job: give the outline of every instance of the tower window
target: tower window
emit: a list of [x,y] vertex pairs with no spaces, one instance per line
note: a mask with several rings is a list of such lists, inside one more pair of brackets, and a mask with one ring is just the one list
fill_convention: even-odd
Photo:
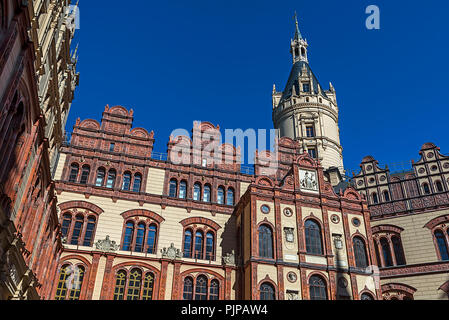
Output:
[[314,159],[318,158],[317,157],[317,152],[316,148],[308,148],[308,153],[310,156],[311,157]]
[[314,126],[307,126],[306,129],[306,133],[307,137],[315,137],[315,135]]
[[113,152],[115,147],[115,143],[110,143],[110,146],[109,151],[112,152]]
[[303,86],[303,91],[306,92],[310,92],[310,84],[306,83],[304,83]]

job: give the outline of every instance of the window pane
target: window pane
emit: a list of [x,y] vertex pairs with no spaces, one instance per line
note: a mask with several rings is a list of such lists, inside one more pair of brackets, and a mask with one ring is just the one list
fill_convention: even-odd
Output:
[[354,245],[354,251],[356,266],[359,268],[366,268],[368,264],[367,259],[365,243],[364,242],[361,238],[355,237],[353,247]]
[[311,300],[327,300],[327,290],[326,285],[324,281],[321,277],[317,276],[312,276],[309,281],[310,299]]
[[206,240],[206,260],[214,260],[213,254],[214,248],[214,235],[211,233],[207,233]]
[[221,187],[220,186],[217,190],[217,203],[220,204],[224,204],[224,189]]
[[392,257],[389,244],[386,238],[381,238],[380,243],[381,244],[384,261],[386,267],[393,266]]
[[203,201],[206,202],[210,202],[211,198],[210,197],[210,193],[211,189],[209,185],[205,185],[204,188],[203,197]]
[[156,247],[155,249],[156,239],[156,235],[157,229],[155,225],[151,225],[149,228],[147,239],[147,253],[151,253],[150,254],[156,253]]
[[69,293],[69,300],[79,300],[80,296],[81,288],[84,276],[84,269],[81,267],[74,267],[73,272],[74,272],[74,276],[72,284],[72,287]]
[[186,198],[187,187],[187,183],[185,181],[181,181],[180,185],[179,194],[179,198],[184,199]]
[[134,251],[137,252],[141,252],[143,251],[143,247],[145,232],[145,225],[142,223],[140,223],[137,228],[136,239],[136,241]]
[[69,182],[76,182],[77,176],[78,176],[79,166],[76,164],[72,164],[71,167],[71,169],[69,177]]
[[305,225],[306,248],[307,253],[316,254],[323,254],[322,249],[321,230],[318,224],[312,220],[306,220]]
[[439,230],[435,232],[435,235],[437,242],[440,254],[442,260],[449,260],[449,254],[448,249],[445,238],[444,234],[440,231]]
[[62,237],[66,237],[68,233],[70,227],[72,216],[69,214],[65,214],[63,220],[61,229]]
[[154,279],[154,275],[150,272],[146,274],[144,281],[143,289],[142,300],[152,300],[153,292]]
[[176,197],[177,195],[177,181],[175,180],[171,180],[169,186],[169,196],[172,197]]
[[116,173],[115,170],[110,170],[108,174],[108,177],[106,187],[109,188],[113,188],[115,184]]
[[78,241],[81,233],[84,221],[84,217],[82,216],[77,216],[72,235],[70,244],[74,245],[78,245]]
[[69,276],[66,271],[68,266],[66,265],[61,268],[59,277],[58,284],[55,296],[55,300],[65,300],[67,291],[66,284],[67,277]]
[[259,227],[259,255],[260,257],[269,258],[273,258],[273,240],[272,229],[267,226],[263,225]]
[[104,182],[105,173],[105,169],[101,168],[99,169],[98,169],[96,181],[96,186],[103,186]]
[[186,277],[184,281],[183,298],[183,300],[192,300],[193,298],[193,281],[190,277]]
[[229,188],[227,193],[226,204],[229,205],[234,205],[234,192],[232,188]]
[[83,166],[82,170],[82,174],[80,179],[80,183],[83,184],[87,184],[90,172],[90,167],[88,166]]
[[184,257],[188,258],[192,257],[191,246],[192,248],[192,233],[190,230],[186,230],[185,232],[184,243]]
[[263,283],[260,288],[260,300],[275,300],[275,291],[272,285],[268,283]]
[[126,275],[125,271],[120,271],[117,273],[116,280],[116,281],[114,293],[114,300],[123,300],[124,298],[124,293],[126,281]]
[[196,232],[195,239],[195,258],[198,259],[203,259],[203,234],[200,232]]
[[392,236],[392,242],[396,259],[397,265],[405,265],[406,263],[404,254],[402,246],[401,241],[398,237],[394,236],[393,238]]
[[131,271],[131,272],[128,284],[127,300],[139,300],[140,296],[141,283],[142,277],[141,271],[139,269],[135,269]]
[[210,291],[209,296],[209,300],[219,300],[219,282],[216,280],[212,280],[211,283]]
[[140,174],[136,174],[134,177],[133,190],[133,192],[140,192],[141,184],[141,176]]
[[201,186],[199,184],[195,184],[194,187],[194,191],[193,200],[198,201],[200,201],[201,190]]
[[134,229],[134,225],[132,222],[128,222],[126,225],[125,235],[124,237],[123,246],[123,250],[126,251],[131,251],[131,246]]
[[131,177],[131,173],[127,172],[126,172],[123,177],[122,191],[123,190],[129,191],[130,189]]
[[88,223],[86,229],[83,245],[84,246],[91,246],[92,244],[93,236],[93,232],[95,228],[95,222],[96,222],[95,218],[91,217],[88,218]]
[[207,279],[203,276],[199,276],[197,279],[196,283],[195,296],[195,300],[207,300]]

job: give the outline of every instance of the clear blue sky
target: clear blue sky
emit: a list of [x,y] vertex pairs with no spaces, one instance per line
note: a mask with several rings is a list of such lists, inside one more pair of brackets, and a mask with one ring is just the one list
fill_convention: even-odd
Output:
[[[294,32],[293,12],[298,11],[301,33],[309,42],[309,63],[325,90],[330,80],[336,89],[340,112],[339,124],[346,168],[357,169],[363,156],[372,155],[382,163],[396,163],[419,158],[418,151],[423,143],[432,142],[441,147],[442,153],[449,153],[448,127],[449,111],[448,93],[449,59],[449,4],[448,0],[406,1],[379,0],[309,1],[239,1],[235,0],[193,1],[129,1],[127,6],[122,1],[80,0],[81,24],[74,41],[80,43],[78,69],[81,75],[67,125],[70,133],[76,118],[93,118],[99,120],[106,104],[134,108],[134,126],[155,131],[155,151],[164,152],[171,130],[178,128],[191,129],[193,120],[209,121],[223,128],[272,128],[271,111],[271,91],[274,83],[280,91],[284,88],[291,68],[289,44]],[[371,4],[379,5],[381,12],[381,30],[365,29],[365,8]]]

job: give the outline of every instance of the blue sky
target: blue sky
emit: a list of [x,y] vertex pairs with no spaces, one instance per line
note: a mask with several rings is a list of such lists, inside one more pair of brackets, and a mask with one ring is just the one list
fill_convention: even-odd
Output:
[[[289,45],[294,33],[293,14],[297,11],[302,34],[309,42],[309,63],[325,90],[330,80],[336,89],[340,113],[339,122],[345,167],[350,170],[358,169],[361,159],[370,154],[382,163],[393,164],[419,159],[418,151],[424,142],[433,142],[441,148],[441,152],[449,155],[449,141],[447,137],[449,108],[448,91],[449,61],[448,26],[449,2],[445,0],[411,1],[356,0],[328,1],[238,1],[234,0],[196,1],[137,1],[124,8],[122,1],[80,0],[80,26],[74,42],[79,42],[79,60],[80,84],[77,89],[66,129],[70,132],[77,117],[100,119],[105,105],[121,105],[135,112],[134,126],[155,131],[155,151],[164,152],[171,131],[177,128],[191,129],[193,120],[209,121],[223,128],[273,128],[271,117],[271,91],[274,83],[280,91],[284,88],[291,68]],[[372,4],[379,6],[381,13],[381,30],[367,30],[365,26],[365,8]]]

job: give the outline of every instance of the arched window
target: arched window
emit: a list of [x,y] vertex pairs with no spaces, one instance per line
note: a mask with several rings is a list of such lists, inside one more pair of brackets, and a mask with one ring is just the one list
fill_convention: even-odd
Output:
[[116,276],[116,282],[114,292],[114,300],[122,300],[124,299],[124,295],[126,283],[126,272],[122,270],[118,272]]
[[438,230],[434,232],[435,237],[438,247],[441,259],[441,260],[446,261],[444,260],[449,260],[449,256],[448,247],[446,241],[445,236],[442,231]]
[[325,281],[319,276],[313,275],[315,276],[311,276],[309,280],[310,300],[327,300],[327,287]]
[[378,266],[381,267],[382,265],[380,264],[382,264],[379,251],[377,243],[377,241],[374,246],[375,250],[376,258]]
[[199,183],[195,183],[194,186],[193,200],[198,201],[200,201],[201,191],[201,185]]
[[143,223],[139,223],[137,227],[136,238],[134,249],[135,252],[142,252],[143,250],[144,241],[145,231],[145,224]]
[[169,197],[173,197],[173,198],[177,196],[177,180],[175,179],[171,179],[169,185]]
[[391,253],[390,246],[386,238],[382,238],[381,237],[380,242],[382,249],[383,256],[385,267],[388,267],[393,265],[392,257]]
[[321,230],[320,226],[313,220],[309,219],[304,223],[305,229],[306,249],[307,253],[314,254],[321,254],[323,253],[322,249]]
[[123,176],[123,179],[122,190],[128,191],[130,190],[131,178],[131,173],[129,172],[125,172]]
[[84,276],[85,272],[84,268],[81,266],[76,266],[73,271],[74,273],[73,283],[69,292],[69,300],[79,300]]
[[356,266],[359,268],[366,268],[368,265],[368,261],[366,251],[366,246],[364,240],[359,237],[354,237],[353,241],[353,245],[355,260]]
[[147,241],[147,253],[153,254],[156,253],[156,242],[157,226],[153,224],[154,225],[150,225],[148,232]]
[[275,290],[273,286],[269,283],[267,282],[265,282],[261,284],[260,289],[260,300],[275,300]]
[[194,257],[197,259],[203,259],[203,233],[199,231],[197,231],[195,235],[195,253]]
[[67,272],[67,268],[71,266],[69,265],[65,265],[61,267],[61,268],[59,276],[58,284],[55,296],[55,300],[65,300],[67,292],[66,282],[69,275]]
[[207,294],[208,290],[207,289],[207,279],[206,277],[201,275],[202,276],[198,276],[196,281],[195,296],[195,300],[207,300]]
[[367,293],[363,293],[361,296],[361,300],[374,300],[374,299],[372,295]]
[[[85,269],[81,266],[64,265],[61,269],[56,292],[55,296],[55,300],[79,300],[85,271]],[[67,287],[68,278],[72,276],[73,274],[73,279],[69,282],[71,282],[70,291]]]
[[188,258],[192,257],[192,231],[188,230],[186,230],[184,236],[184,251],[183,249],[184,255],[182,255],[186,258]]
[[271,258],[270,259],[274,258],[273,245],[273,235],[272,231],[270,227],[266,225],[261,225],[259,228],[259,257],[267,258]]
[[132,269],[130,275],[128,285],[127,296],[127,300],[139,300],[140,296],[141,285],[142,279],[142,272],[138,269]]
[[72,215],[70,214],[64,214],[63,216],[63,220],[61,225],[62,225],[61,229],[62,237],[67,237],[70,228],[72,217]]
[[148,272],[145,276],[143,286],[142,300],[152,300],[153,295],[154,279],[154,274],[150,272]]
[[134,223],[132,222],[127,222],[125,232],[125,237],[124,235],[122,250],[125,251],[131,251],[131,247],[133,234],[134,232]]
[[96,220],[95,217],[91,216],[87,218],[87,224],[85,233],[84,237],[83,246],[88,246],[88,247],[92,246],[93,236],[96,224]]
[[406,264],[405,257],[403,250],[403,249],[400,238],[396,236],[392,236],[391,240],[392,242],[395,256],[397,265],[404,265]]
[[219,300],[219,284],[218,280],[215,280],[215,279],[211,281],[209,297],[209,300]]
[[116,175],[116,171],[114,169],[110,169],[112,170],[109,170],[108,175],[106,186],[108,188],[113,188],[115,184]]
[[224,189],[221,185],[219,188],[218,186],[217,193],[217,203],[220,204],[224,204]]
[[141,186],[141,182],[142,178],[141,174],[137,173],[134,176],[133,187],[132,191],[135,192],[140,192]]
[[105,173],[105,169],[101,167],[97,170],[96,185],[97,186],[103,186],[104,184]]
[[206,202],[210,202],[211,200],[211,189],[210,185],[206,184],[204,187],[203,196],[203,201]]
[[226,200],[226,204],[229,205],[234,205],[234,192],[233,188],[228,188],[227,193]]
[[87,184],[90,172],[90,167],[88,165],[84,165],[82,168],[82,171],[80,181],[81,184]]
[[424,194],[430,194],[430,189],[428,183],[423,183],[422,187],[423,185]]
[[378,202],[378,197],[376,192],[373,192],[372,195],[373,204],[378,204],[379,200]]
[[78,241],[80,237],[82,230],[84,222],[84,217],[81,215],[77,215],[76,218],[72,234],[70,244],[73,245],[78,245]]
[[79,170],[79,165],[75,163],[74,162],[71,166],[71,168],[69,178],[69,182],[75,183],[77,179]]
[[437,191],[439,192],[443,192],[444,191],[443,186],[441,182],[442,181],[436,181],[435,183]]
[[184,280],[183,296],[183,300],[193,300],[193,279],[189,277],[186,277]]
[[214,237],[213,233],[209,232],[208,232],[206,236],[206,260],[214,260]]
[[388,202],[390,201],[390,195],[388,191],[386,189],[385,191],[383,191],[384,199],[387,203]]
[[179,198],[184,199],[186,198],[187,194],[187,182],[183,180],[183,181],[180,182],[179,194]]

